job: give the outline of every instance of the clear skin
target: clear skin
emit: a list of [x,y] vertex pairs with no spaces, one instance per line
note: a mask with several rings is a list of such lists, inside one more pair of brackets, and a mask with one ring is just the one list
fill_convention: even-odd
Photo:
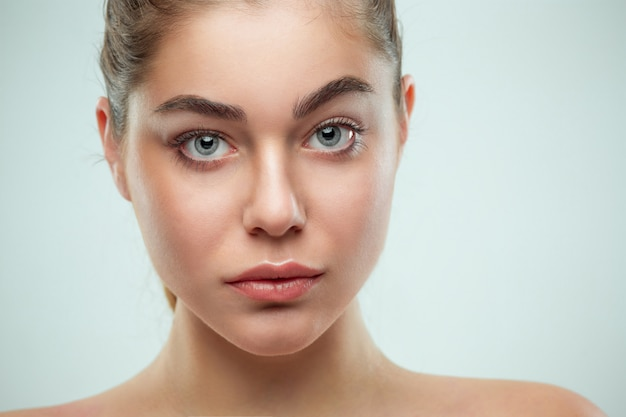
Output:
[[[309,12],[294,20],[292,11],[273,10],[271,18],[280,28],[260,38],[257,34],[267,28],[267,16],[228,12],[219,8],[192,22],[187,32],[164,43],[149,82],[131,96],[129,111],[130,121],[124,161],[120,161],[119,177],[127,179],[119,186],[132,202],[149,252],[160,277],[190,311],[214,331],[243,350],[260,355],[283,355],[303,350],[331,326],[350,304],[376,262],[385,238],[395,173],[405,132],[400,132],[397,107],[390,93],[393,79],[389,65],[361,48],[357,41],[331,42],[338,31],[322,18],[318,24],[305,25],[316,16]],[[276,306],[250,301],[224,285],[224,281],[264,262],[279,264],[290,260],[323,271],[319,284],[297,302]],[[190,129],[218,131],[226,138],[221,157],[212,157],[208,166],[187,160],[168,144]],[[169,100],[182,95],[191,95],[238,107],[245,112],[245,121],[220,119],[183,110],[153,111]],[[294,106],[328,83],[348,76],[364,80],[373,87],[371,92],[356,91],[337,96],[300,119],[293,116]],[[316,126],[327,121],[342,129],[346,138],[354,128],[355,141],[323,148],[316,135]],[[218,35],[230,32],[227,43]],[[243,27],[246,31],[231,31]]]
[[[555,387],[526,383],[464,379],[418,374],[398,368],[377,350],[363,324],[355,297],[376,262],[384,243],[395,175],[405,141],[414,98],[413,80],[406,75],[402,81],[403,104],[399,108],[393,98],[393,66],[368,46],[362,36],[347,33],[321,9],[283,2],[260,9],[236,11],[218,7],[193,17],[182,30],[165,38],[145,84],[131,94],[128,129],[122,145],[111,133],[108,101],[102,97],[97,104],[97,116],[105,154],[120,193],[133,204],[149,253],[162,280],[178,297],[171,336],[158,358],[138,376],[111,391],[67,405],[20,412],[13,415],[121,416],[258,415],[291,416],[462,416],[598,416],[603,414],[581,397]],[[260,263],[294,261],[323,272],[316,286],[295,301],[277,304],[252,300],[232,290],[224,281]],[[216,115],[162,105],[181,95],[200,97],[245,112],[245,120],[226,120]],[[294,117],[294,107],[331,82],[346,77],[358,78],[372,88],[338,94],[317,103],[307,114]],[[194,146],[201,135],[215,137],[221,134],[220,147],[204,161]],[[342,142],[331,144],[319,142],[320,124],[335,133],[340,129]]]

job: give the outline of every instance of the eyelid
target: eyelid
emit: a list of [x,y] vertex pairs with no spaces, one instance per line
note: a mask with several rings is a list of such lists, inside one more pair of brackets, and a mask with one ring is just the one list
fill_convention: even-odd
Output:
[[171,147],[177,147],[182,145],[194,138],[196,138],[201,135],[207,135],[214,136],[222,140],[228,141],[226,140],[226,136],[221,133],[221,132],[210,129],[197,128],[193,130],[187,131],[175,136],[167,142]]
[[[328,150],[326,151],[313,148],[307,145],[313,135],[325,128],[335,126],[342,127],[353,131],[355,135],[353,142],[361,142],[360,138],[367,130],[363,124],[351,118],[343,116],[338,117],[334,117],[325,120],[319,123],[311,130],[306,135],[302,145],[306,149],[317,152],[331,154],[341,152],[342,149],[334,150]],[[352,147],[349,144],[347,148]]]
[[325,120],[317,124],[312,130],[308,132],[304,140],[304,145],[308,141],[311,136],[317,132],[325,128],[332,126],[341,126],[345,128],[353,130],[359,136],[363,134],[367,131],[366,127],[360,122],[351,118],[343,116],[335,117]]
[[361,134],[366,130],[362,123],[352,118],[343,116],[334,117],[324,121],[318,124],[315,129],[316,130],[333,125],[341,125],[353,129],[356,133]]

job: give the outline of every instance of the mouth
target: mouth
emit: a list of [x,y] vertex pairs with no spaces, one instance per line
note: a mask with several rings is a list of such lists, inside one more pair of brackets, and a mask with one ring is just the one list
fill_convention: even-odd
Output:
[[226,284],[239,293],[251,299],[259,301],[276,302],[282,302],[293,301],[303,296],[317,284],[324,271],[302,265],[295,262],[286,262],[281,264],[263,263],[247,270],[232,279],[226,281]]

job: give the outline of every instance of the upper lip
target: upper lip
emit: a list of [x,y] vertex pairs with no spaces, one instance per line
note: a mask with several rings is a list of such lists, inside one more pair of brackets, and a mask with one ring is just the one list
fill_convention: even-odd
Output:
[[323,274],[323,271],[291,261],[280,263],[275,263],[265,262],[248,269],[235,277],[226,281],[228,283],[241,282],[259,280],[290,279],[299,278],[314,278]]

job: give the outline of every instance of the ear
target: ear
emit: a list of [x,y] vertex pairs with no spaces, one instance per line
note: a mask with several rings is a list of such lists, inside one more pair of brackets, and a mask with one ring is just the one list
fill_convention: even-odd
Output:
[[131,200],[127,185],[122,146],[120,141],[114,135],[111,125],[112,122],[110,105],[108,99],[104,97],[100,97],[97,102],[96,107],[96,117],[100,136],[103,148],[105,158],[111,170],[116,187],[122,196],[129,201]]
[[399,113],[399,125],[400,129],[399,134],[398,154],[397,165],[399,165],[403,152],[405,144],[408,138],[409,131],[410,119],[413,110],[415,99],[415,85],[413,77],[410,75],[404,75],[401,80],[401,101]]
[[415,99],[415,83],[413,77],[410,75],[404,75],[401,80],[402,105],[400,118],[401,136],[402,146],[406,141],[408,137],[410,119],[413,111]]

